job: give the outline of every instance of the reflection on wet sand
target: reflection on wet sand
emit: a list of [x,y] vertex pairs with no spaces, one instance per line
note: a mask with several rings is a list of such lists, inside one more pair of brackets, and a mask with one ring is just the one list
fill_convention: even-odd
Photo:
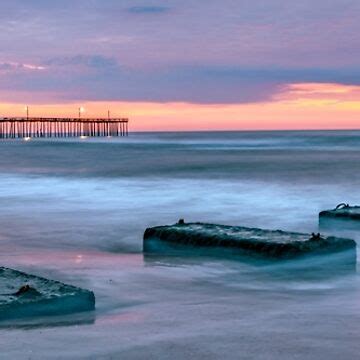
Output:
[[223,249],[207,249],[195,250],[190,253],[188,248],[177,248],[161,254],[148,253],[144,253],[144,263],[148,266],[163,266],[174,267],[199,265],[212,261],[226,261],[231,264],[233,268],[239,267],[243,270],[245,266],[249,271],[256,273],[256,276],[264,276],[264,279],[270,277],[274,279],[281,279],[285,280],[294,279],[300,281],[317,281],[351,275],[356,273],[356,263],[357,261],[356,250],[347,250],[340,252],[329,254],[306,256],[298,259],[280,260],[281,261],[256,258],[246,255],[235,254]]
[[89,325],[94,324],[96,319],[96,310],[88,312],[58,316],[54,316],[38,317],[21,319],[4,321],[0,321],[0,329],[19,329],[28,330],[40,328],[46,328],[61,327]]

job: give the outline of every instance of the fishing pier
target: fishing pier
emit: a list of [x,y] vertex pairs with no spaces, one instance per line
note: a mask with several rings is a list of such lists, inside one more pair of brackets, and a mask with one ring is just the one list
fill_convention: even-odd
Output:
[[129,120],[125,118],[61,118],[57,117],[53,118],[35,117],[0,117],[0,139],[33,138],[87,137],[119,137],[128,136],[128,124]]

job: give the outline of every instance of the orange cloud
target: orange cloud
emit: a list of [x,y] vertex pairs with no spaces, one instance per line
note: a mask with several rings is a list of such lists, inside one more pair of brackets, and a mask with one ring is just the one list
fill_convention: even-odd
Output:
[[331,83],[298,83],[296,84],[291,84],[286,87],[286,91],[277,98],[279,100],[291,100],[300,101],[305,99],[326,100],[334,100],[338,102],[347,101],[356,101],[360,100],[360,86],[352,85],[347,85]]

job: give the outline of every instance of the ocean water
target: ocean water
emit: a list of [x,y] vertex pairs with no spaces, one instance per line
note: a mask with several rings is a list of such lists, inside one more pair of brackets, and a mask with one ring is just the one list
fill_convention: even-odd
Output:
[[[331,266],[312,276],[292,269],[290,264],[260,267],[256,264],[223,257],[150,257],[142,255],[142,236],[146,227],[174,223],[179,219],[307,232],[318,232],[318,212],[344,202],[360,204],[360,132],[356,131],[312,132],[137,133],[126,138],[62,139],[0,142],[0,264],[90,289],[96,293],[97,309],[94,314],[40,319],[33,323],[0,327],[1,358],[28,359],[56,358],[174,359],[357,359],[360,353],[360,279],[357,272],[340,274]],[[360,232],[353,230],[342,234],[360,240]]]

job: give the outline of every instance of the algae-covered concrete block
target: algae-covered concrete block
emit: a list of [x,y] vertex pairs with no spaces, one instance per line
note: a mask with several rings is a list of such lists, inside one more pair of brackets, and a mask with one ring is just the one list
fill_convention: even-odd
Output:
[[0,267],[0,320],[18,319],[41,316],[60,315],[94,310],[95,306],[95,297],[93,292],[70,285],[36,276],[8,268]]
[[345,250],[351,250],[355,255],[356,245],[355,240],[333,237],[324,237],[319,234],[308,234],[289,232],[278,230],[266,230],[255,228],[198,223],[180,223],[168,226],[161,226],[149,228],[145,230],[143,246],[145,253],[164,253],[174,250],[189,250],[196,249],[201,251],[213,248],[217,249],[221,248],[234,253],[253,255],[257,255],[262,257],[276,259],[300,257],[300,255],[339,252]]
[[343,231],[350,231],[349,235],[352,237],[357,235],[360,230],[360,206],[350,206],[349,204],[341,203],[336,208],[329,210],[321,211],[319,214],[319,228],[323,231],[330,231],[336,234],[346,234],[348,233]]
[[348,204],[346,204],[342,203],[344,204],[340,204],[334,209],[330,210],[326,210],[319,213],[319,217],[322,218],[339,218],[344,219],[355,220],[360,221],[360,206],[351,206]]

